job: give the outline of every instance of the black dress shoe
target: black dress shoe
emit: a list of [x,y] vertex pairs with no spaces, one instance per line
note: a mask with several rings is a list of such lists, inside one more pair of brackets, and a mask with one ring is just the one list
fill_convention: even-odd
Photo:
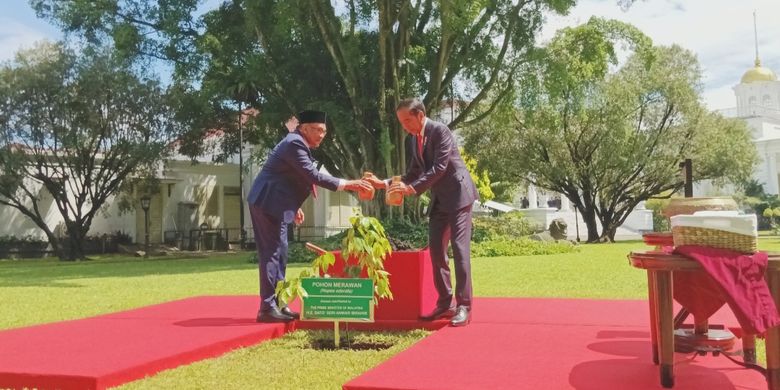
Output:
[[458,306],[455,314],[452,318],[450,322],[453,327],[458,327],[467,325],[470,321],[470,308],[465,306]]
[[289,316],[296,320],[300,318],[300,316],[298,312],[292,311],[289,307],[285,306],[280,310],[282,314]]
[[294,318],[285,314],[281,312],[278,308],[274,307],[274,308],[259,312],[257,318],[257,322],[268,323],[274,323],[289,322],[293,320]]
[[431,321],[442,318],[447,318],[452,317],[455,313],[455,309],[452,307],[438,307],[430,313],[426,315],[420,316],[420,319],[424,321]]

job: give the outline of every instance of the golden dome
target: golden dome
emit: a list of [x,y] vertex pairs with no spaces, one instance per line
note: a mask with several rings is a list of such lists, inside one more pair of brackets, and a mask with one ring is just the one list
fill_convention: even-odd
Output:
[[741,83],[744,84],[755,82],[770,81],[777,81],[777,76],[771,69],[767,68],[761,66],[760,60],[756,59],[755,66],[744,73],[741,79]]

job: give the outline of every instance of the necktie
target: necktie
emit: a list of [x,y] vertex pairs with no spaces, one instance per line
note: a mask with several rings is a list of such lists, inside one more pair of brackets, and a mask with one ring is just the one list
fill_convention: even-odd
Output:
[[420,134],[416,136],[417,140],[418,152],[421,159],[423,158],[423,138]]

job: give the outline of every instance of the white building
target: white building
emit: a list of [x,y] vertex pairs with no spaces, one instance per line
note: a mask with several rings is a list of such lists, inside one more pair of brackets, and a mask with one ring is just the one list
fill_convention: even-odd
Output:
[[[201,225],[205,224],[209,230],[218,231],[230,242],[237,243],[240,239],[240,212],[244,209],[244,224],[249,242],[253,241],[251,220],[245,200],[251,185],[261,166],[248,165],[243,180],[243,195],[240,189],[238,153],[225,163],[213,163],[213,153],[199,157],[194,165],[187,156],[175,155],[167,161],[158,174],[160,185],[157,192],[151,196],[149,211],[149,239],[152,244],[167,242],[189,248],[189,238],[197,239]],[[319,237],[337,232],[348,225],[353,209],[359,204],[353,195],[342,192],[320,191],[316,200],[310,198],[302,205],[306,218],[300,229],[300,238]],[[138,200],[136,210],[121,215],[115,197],[110,197],[103,212],[94,219],[88,235],[110,234],[119,231],[129,235],[138,243],[144,243],[144,213]],[[0,217],[6,223],[0,224],[0,236],[31,237],[46,241],[45,234],[32,221],[17,210],[6,206],[0,206]],[[40,189],[40,206],[45,212],[47,225],[57,234],[64,234],[63,220],[46,189]],[[204,142],[217,145],[222,132],[212,133]],[[244,150],[245,161],[253,152],[250,146]],[[136,201],[144,194],[135,194]]]
[[[719,111],[725,116],[739,118],[745,121],[750,129],[753,140],[759,159],[759,163],[755,169],[752,178],[763,185],[766,194],[780,194],[780,188],[778,174],[778,156],[780,152],[780,84],[774,71],[762,66],[757,52],[754,65],[743,74],[739,83],[733,87],[736,99],[736,107]],[[716,188],[709,182],[698,183],[694,190],[695,195],[722,195],[731,192],[722,188]]]

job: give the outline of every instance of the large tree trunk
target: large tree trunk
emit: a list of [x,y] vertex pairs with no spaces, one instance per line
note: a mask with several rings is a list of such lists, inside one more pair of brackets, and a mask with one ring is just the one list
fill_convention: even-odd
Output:
[[72,261],[81,260],[85,259],[85,254],[83,244],[89,227],[84,228],[80,222],[66,222],[68,230],[68,240],[67,257],[63,260]]
[[582,215],[583,219],[588,231],[588,235],[587,242],[593,243],[599,241],[598,220],[598,216],[596,210],[596,204],[595,197],[590,193],[586,191],[583,191],[581,199],[577,197],[577,202],[575,202]]
[[603,227],[602,232],[599,238],[599,242],[615,242],[615,236],[618,225],[612,222],[610,222],[602,225]]
[[599,242],[600,235],[599,235],[597,219],[595,212],[591,209],[589,210],[587,209],[582,212],[583,221],[588,231],[588,235],[587,242],[592,243]]
[[66,257],[62,247],[62,244],[60,240],[47,226],[46,228],[42,228],[47,236],[49,243],[58,259],[65,261]]

